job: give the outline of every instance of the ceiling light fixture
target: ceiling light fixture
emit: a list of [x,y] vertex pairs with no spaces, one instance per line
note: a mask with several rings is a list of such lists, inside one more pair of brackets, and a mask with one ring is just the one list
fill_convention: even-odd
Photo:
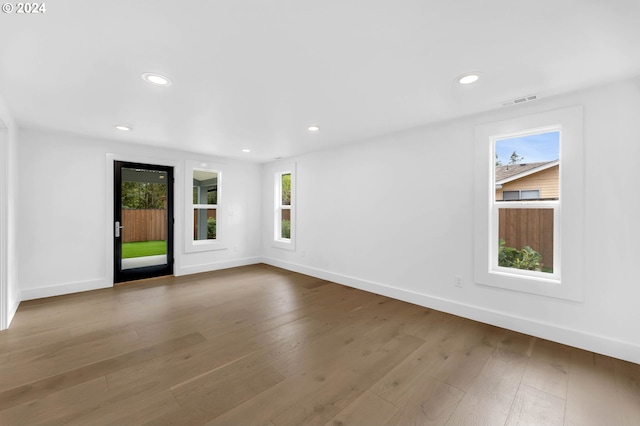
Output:
[[315,125],[312,125],[308,127],[308,130],[312,132],[316,132],[320,130],[319,126]]
[[117,125],[114,127],[118,130],[123,131],[131,131],[132,129],[133,128],[128,126],[122,125]]
[[241,152],[247,153],[251,152],[251,150],[246,148],[245,148],[241,150],[243,151]]
[[171,84],[171,80],[167,77],[160,74],[154,73],[146,72],[141,75],[141,76],[144,80],[150,83],[161,86],[170,86]]
[[480,76],[476,73],[468,73],[462,75],[458,77],[458,82],[461,84],[466,85],[474,83],[479,80]]

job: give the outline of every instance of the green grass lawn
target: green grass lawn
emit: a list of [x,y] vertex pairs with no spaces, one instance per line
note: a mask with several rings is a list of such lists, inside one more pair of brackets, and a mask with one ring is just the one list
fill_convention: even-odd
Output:
[[148,256],[161,255],[166,254],[166,241],[147,241],[143,242],[138,242],[122,243],[122,258],[132,258]]

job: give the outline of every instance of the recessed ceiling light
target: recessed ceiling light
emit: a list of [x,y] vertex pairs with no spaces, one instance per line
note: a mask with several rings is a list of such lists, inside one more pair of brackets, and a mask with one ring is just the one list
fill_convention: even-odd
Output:
[[465,85],[474,83],[479,80],[479,75],[475,73],[468,73],[458,77],[458,82],[461,84]]
[[319,131],[320,127],[316,125],[312,125],[308,127],[308,130],[314,132]]
[[118,130],[123,131],[131,131],[132,129],[131,127],[123,125],[117,125],[114,127]]
[[251,152],[251,150],[246,148],[245,148],[241,150],[243,151],[241,152],[247,153]]
[[141,76],[144,80],[150,83],[161,86],[167,86],[171,85],[171,81],[168,77],[155,73],[144,72]]

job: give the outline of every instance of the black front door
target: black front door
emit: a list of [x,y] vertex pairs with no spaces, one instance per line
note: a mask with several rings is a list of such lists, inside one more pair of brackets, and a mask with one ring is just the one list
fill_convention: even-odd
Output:
[[133,280],[173,274],[173,167],[114,161],[114,279],[116,283]]

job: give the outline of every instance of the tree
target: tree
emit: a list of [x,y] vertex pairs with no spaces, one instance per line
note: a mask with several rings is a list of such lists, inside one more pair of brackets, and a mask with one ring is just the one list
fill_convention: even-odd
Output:
[[524,157],[520,157],[514,150],[510,157],[510,161],[509,164],[514,165],[518,163],[524,159]]
[[283,174],[282,177],[282,205],[291,205],[291,174]]
[[498,167],[496,166],[501,166],[502,164],[502,163],[499,159],[497,152],[495,155],[495,166]]
[[165,209],[166,189],[166,184],[154,183],[130,182],[122,182],[122,207],[125,209]]

